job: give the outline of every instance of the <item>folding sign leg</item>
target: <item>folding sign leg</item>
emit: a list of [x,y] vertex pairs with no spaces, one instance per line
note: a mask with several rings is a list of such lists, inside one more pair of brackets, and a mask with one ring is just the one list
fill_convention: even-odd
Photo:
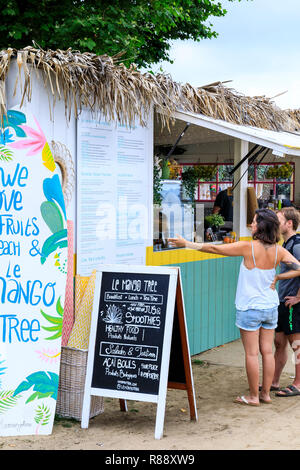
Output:
[[127,401],[123,399],[119,399],[120,406],[120,410],[124,412],[127,412],[128,411],[127,402]]
[[158,401],[156,417],[155,432],[155,439],[161,439],[163,436],[164,421],[165,413],[166,398],[166,394],[165,392],[164,397],[159,397]]
[[84,393],[84,395],[82,409],[81,428],[86,429],[87,429],[89,425],[90,409],[91,401],[91,397],[90,393]]

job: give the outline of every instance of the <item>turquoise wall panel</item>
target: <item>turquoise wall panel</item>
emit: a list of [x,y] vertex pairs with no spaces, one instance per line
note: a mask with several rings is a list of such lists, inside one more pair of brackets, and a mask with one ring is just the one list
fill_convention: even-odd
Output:
[[230,342],[239,338],[239,331],[235,324],[235,295],[239,269],[241,258],[229,257],[175,264],[181,269],[181,272],[186,316],[191,356],[217,346]]

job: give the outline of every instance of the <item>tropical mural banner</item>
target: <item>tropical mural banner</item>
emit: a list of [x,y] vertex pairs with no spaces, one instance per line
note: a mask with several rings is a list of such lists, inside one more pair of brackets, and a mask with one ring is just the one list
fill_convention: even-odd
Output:
[[0,342],[0,436],[10,436],[44,434],[51,434],[54,420],[58,387],[64,300],[67,269],[67,227],[66,214],[62,189],[59,177],[55,172],[55,163],[44,134],[36,118],[26,111],[15,108],[8,111],[0,128]]

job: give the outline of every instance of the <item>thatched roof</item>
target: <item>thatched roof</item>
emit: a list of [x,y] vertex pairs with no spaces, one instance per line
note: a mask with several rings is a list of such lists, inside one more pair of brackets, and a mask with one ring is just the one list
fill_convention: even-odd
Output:
[[[30,101],[33,93],[31,76],[36,69],[42,70],[45,85],[56,99],[64,99],[66,112],[68,117],[72,108],[77,117],[84,105],[95,111],[100,110],[109,119],[116,117],[121,123],[132,124],[137,116],[143,125],[142,108],[148,114],[154,105],[157,111],[162,114],[164,123],[174,116],[176,109],[200,114],[234,123],[276,130],[298,131],[300,127],[300,110],[281,110],[268,97],[247,97],[232,89],[226,87],[220,82],[207,86],[196,88],[188,84],[175,83],[169,75],[162,74],[140,73],[133,64],[129,69],[120,63],[120,57],[98,56],[91,53],[82,53],[69,49],[65,51],[44,50],[32,47],[27,47],[21,50],[9,49],[0,51],[0,85],[4,83],[12,59],[17,59],[19,73],[15,80],[22,82],[23,101]],[[4,88],[0,86],[0,99]]]

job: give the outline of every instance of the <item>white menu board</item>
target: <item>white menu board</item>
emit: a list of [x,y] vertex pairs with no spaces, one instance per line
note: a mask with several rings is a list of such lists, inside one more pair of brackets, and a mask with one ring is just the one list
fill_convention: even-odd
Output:
[[139,125],[129,128],[114,122],[108,122],[101,116],[93,117],[89,111],[83,111],[78,121],[77,136],[77,273],[84,276],[90,275],[93,269],[97,269],[103,264],[145,264],[146,256],[146,247],[152,244],[153,168],[153,135],[152,118],[146,128]]

